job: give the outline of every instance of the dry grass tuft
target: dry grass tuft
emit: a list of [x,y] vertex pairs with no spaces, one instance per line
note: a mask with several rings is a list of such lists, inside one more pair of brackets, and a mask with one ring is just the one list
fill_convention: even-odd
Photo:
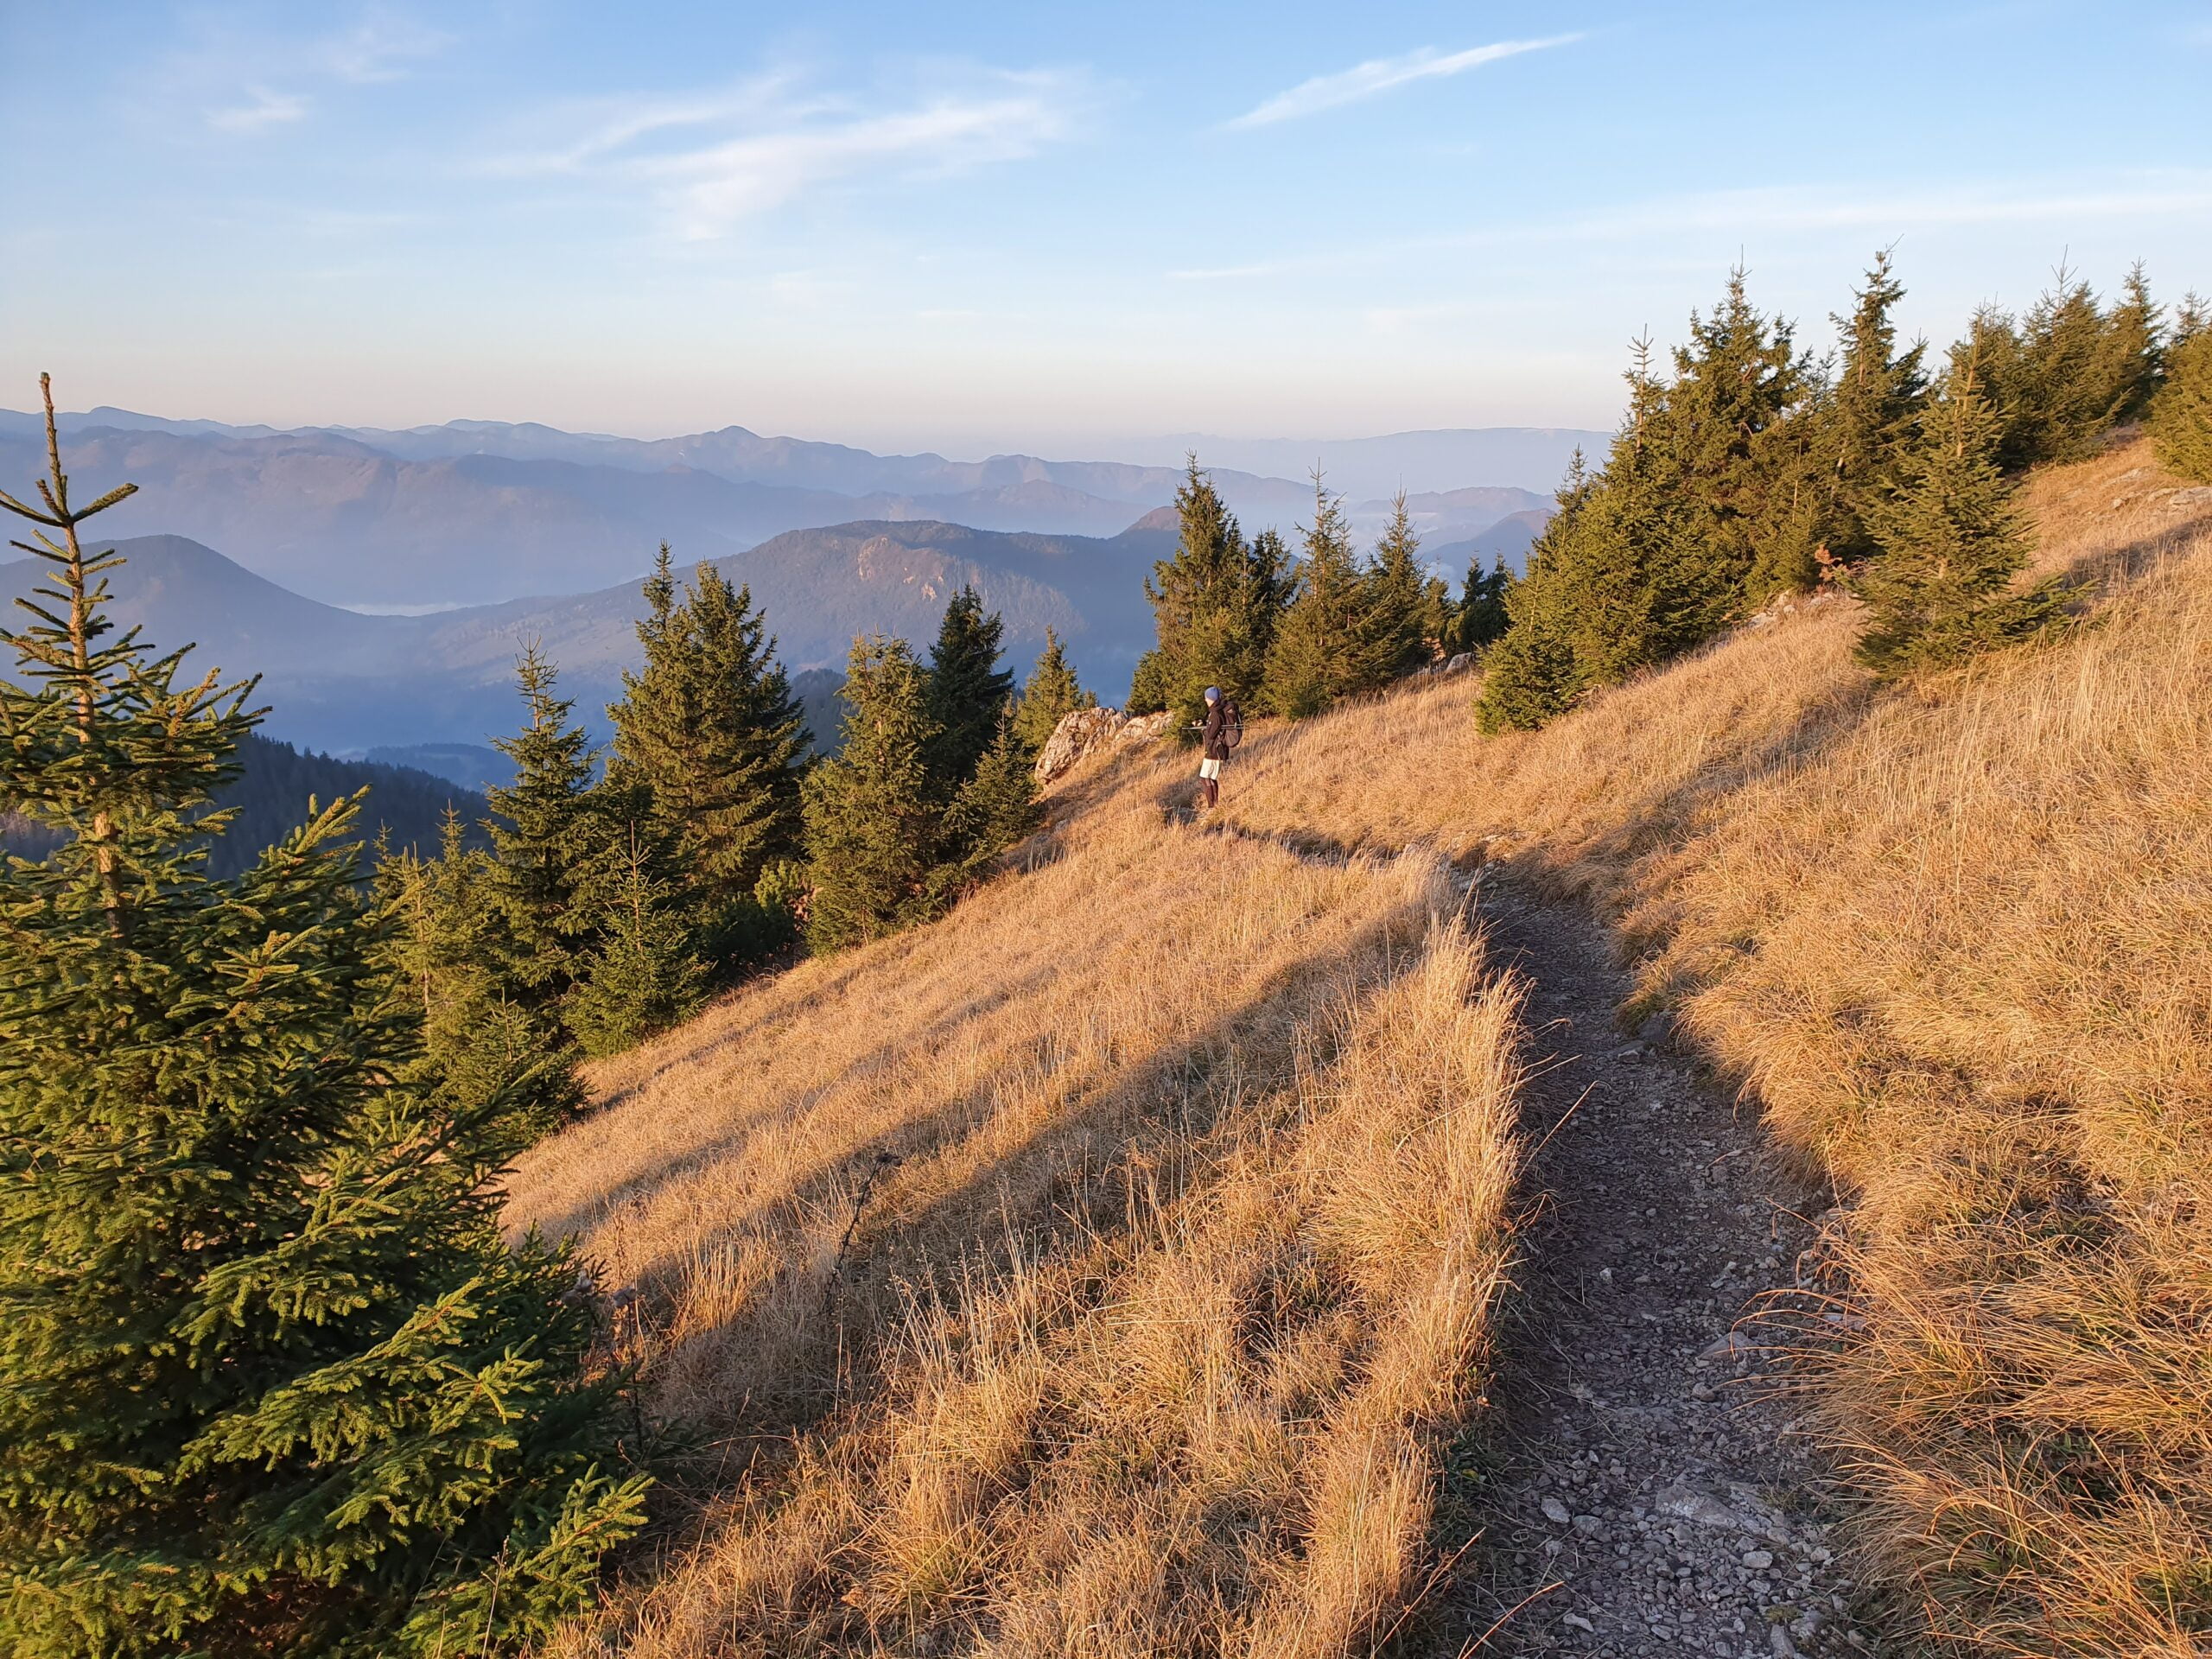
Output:
[[2032,482],[2044,567],[2092,577],[2100,598],[2091,623],[2059,647],[1991,660],[1922,692],[1872,692],[1847,655],[1855,623],[1847,601],[1809,607],[1622,689],[1544,733],[1484,741],[1471,732],[1465,686],[1433,687],[1261,739],[1227,793],[1247,825],[1362,848],[1416,839],[1503,857],[1616,916],[1646,988],[1634,1009],[1674,1004],[1709,1055],[1762,1103],[1779,1139],[1847,1197],[1853,1309],[1866,1324],[1825,1369],[1827,1430],[1860,1480],[1865,1548],[1929,1634],[1969,1649],[2036,1655],[2201,1654],[2212,1641],[2212,513],[2161,477],[2139,443]]
[[1433,853],[1313,861],[1267,840],[1196,833],[1162,808],[1182,785],[1179,764],[1131,759],[1077,777],[1026,873],[995,883],[939,924],[755,986],[660,1043],[599,1069],[600,1113],[531,1154],[515,1181],[512,1223],[582,1234],[610,1281],[634,1289],[639,1316],[624,1338],[658,1408],[725,1436],[730,1491],[683,1548],[568,1645],[573,1654],[1342,1655],[1363,1650],[1402,1617],[1429,1579],[1439,1450],[1479,1398],[1491,1307],[1504,1285],[1515,1148],[1518,988],[1485,973],[1445,866]]

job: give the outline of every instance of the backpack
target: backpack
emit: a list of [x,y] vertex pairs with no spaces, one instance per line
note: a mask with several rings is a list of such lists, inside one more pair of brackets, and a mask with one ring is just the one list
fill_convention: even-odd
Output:
[[1243,734],[1240,710],[1231,702],[1227,707],[1221,740],[1225,747],[1232,751],[1240,746]]

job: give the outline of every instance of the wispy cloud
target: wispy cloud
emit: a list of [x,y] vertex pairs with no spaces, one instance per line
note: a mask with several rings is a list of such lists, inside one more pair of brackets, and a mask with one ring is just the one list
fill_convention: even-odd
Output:
[[303,94],[279,92],[257,85],[245,89],[247,102],[208,111],[206,117],[207,125],[218,131],[233,134],[250,134],[302,119],[310,108],[309,101]]
[[1583,38],[1579,32],[1537,40],[1501,41],[1446,54],[1427,46],[1397,57],[1372,60],[1338,73],[1315,77],[1263,101],[1251,111],[1224,124],[1230,129],[1252,128],[1300,118],[1374,97],[1420,80],[1449,77],[1516,55],[1572,43]]
[[321,39],[311,49],[312,55],[328,73],[342,80],[362,85],[402,79],[415,65],[439,55],[454,43],[454,36],[392,12],[378,9],[371,10],[356,27]]
[[399,80],[455,43],[454,36],[384,8],[372,8],[350,28],[305,37],[245,35],[229,29],[206,37],[194,48],[170,57],[162,71],[164,86],[204,103],[200,112],[209,130],[231,136],[251,136],[301,121],[317,108],[313,89],[376,85]]
[[581,130],[551,144],[495,160],[488,170],[506,175],[568,175],[639,184],[652,191],[679,236],[707,241],[728,234],[742,220],[785,207],[817,186],[874,174],[935,175],[1025,157],[1071,135],[1089,99],[1081,78],[1055,71],[967,73],[958,81],[888,111],[866,107],[855,98],[810,92],[793,71],[763,74],[725,92],[603,105],[595,111],[572,111]]
[[1287,273],[1302,268],[1306,262],[1294,257],[1227,266],[1196,267],[1171,270],[1165,274],[1171,280],[1180,282],[1205,282],[1261,278]]

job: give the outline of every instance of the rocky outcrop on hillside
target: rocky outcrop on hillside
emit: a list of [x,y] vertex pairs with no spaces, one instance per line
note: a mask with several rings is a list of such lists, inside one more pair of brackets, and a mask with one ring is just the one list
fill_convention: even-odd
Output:
[[1033,769],[1039,785],[1048,785],[1089,756],[1106,750],[1157,741],[1166,730],[1173,716],[1165,712],[1131,719],[1112,708],[1102,707],[1075,710],[1064,716],[1041,750]]

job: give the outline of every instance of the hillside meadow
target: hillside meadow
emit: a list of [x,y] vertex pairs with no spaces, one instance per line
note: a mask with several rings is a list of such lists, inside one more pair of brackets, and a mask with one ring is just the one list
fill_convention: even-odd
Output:
[[1026,864],[930,927],[796,968],[594,1073],[599,1112],[523,1160],[509,1223],[582,1236],[624,1312],[620,1339],[653,1411],[706,1437],[696,1473],[722,1495],[671,1530],[665,1554],[568,1648],[580,1653],[1338,1654],[1389,1630],[1431,1581],[1439,1462],[1482,1397],[1491,1323],[1510,1259],[1521,993],[1486,967],[1448,867],[1426,850],[1325,861],[1179,822],[1183,767],[1163,758],[1088,777],[1057,801],[1058,826],[1026,849]]
[[1972,1650],[2045,1655],[2200,1654],[2212,1625],[2212,493],[2162,475],[2141,442],[2031,479],[2024,503],[2038,535],[2037,571],[2083,577],[2088,620],[2061,645],[1995,658],[1916,690],[1877,690],[1851,660],[1857,606],[1839,596],[1799,606],[1601,697],[1541,733],[1478,739],[1467,725],[1465,688],[1440,684],[1263,737],[1227,793],[1232,818],[1252,832],[1370,850],[1426,839],[1454,856],[1493,859],[1610,917],[1644,988],[1624,1020],[1664,1007],[1805,1171],[1840,1194],[1849,1288],[1836,1325],[1859,1333],[1817,1364],[1819,1418],[1854,1484],[1869,1576],[1892,1587],[1907,1623]]
[[1815,1419],[1852,1490],[1857,1547],[1904,1626],[1964,1651],[2191,1655],[2212,1622],[2212,1184],[2203,1157],[2212,1071],[2212,499],[2161,475],[2140,442],[2031,480],[2040,569],[2082,577],[2085,622],[2068,637],[1910,689],[1877,689],[1851,658],[1858,607],[1840,594],[1796,601],[1534,734],[1477,736],[1468,680],[1434,681],[1298,726],[1258,725],[1231,769],[1218,824],[1192,826],[1180,757],[1119,756],[1058,785],[1050,829],[946,922],[762,982],[594,1076],[601,1110],[525,1159],[509,1220],[582,1236],[625,1307],[620,1338],[658,1413],[704,1427],[717,1491],[568,1649],[582,1654],[1364,1652],[1421,1594],[1441,1447],[1478,1407],[1511,1246],[1519,996],[1465,931],[1454,870],[1487,862],[1605,917],[1642,986],[1624,1020],[1663,1007],[1813,1183],[1834,1188],[1845,1286],[1805,1350]]

